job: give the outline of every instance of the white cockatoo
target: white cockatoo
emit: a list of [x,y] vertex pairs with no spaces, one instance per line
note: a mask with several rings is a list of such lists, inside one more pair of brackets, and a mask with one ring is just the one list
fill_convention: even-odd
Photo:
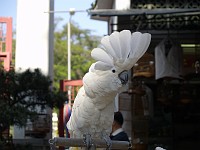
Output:
[[114,32],[110,35],[106,36],[102,38],[101,43],[99,47],[92,50],[91,55],[97,62],[92,64],[88,71],[83,78],[83,86],[80,88],[73,105],[72,110],[71,116],[67,124],[67,127],[69,131],[71,138],[83,138],[83,134],[90,134],[92,138],[101,138],[106,135],[109,136],[111,132],[112,124],[114,116],[114,102],[115,96],[127,87],[128,77],[128,72],[134,65],[143,55],[146,51],[150,43],[151,39],[151,35],[148,33],[143,34],[139,32],[135,32],[131,34],[130,30],[124,30],[120,32]]

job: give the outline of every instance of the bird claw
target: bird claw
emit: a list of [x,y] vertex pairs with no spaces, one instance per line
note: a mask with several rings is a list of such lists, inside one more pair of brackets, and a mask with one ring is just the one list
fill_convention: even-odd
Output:
[[83,141],[86,146],[87,149],[89,149],[91,145],[92,141],[91,136],[90,134],[84,134],[83,137]]
[[92,143],[92,139],[90,134],[88,132],[87,134],[83,134],[83,142],[85,145],[87,150],[88,150],[92,147],[91,146],[95,145]]
[[104,141],[105,140],[107,147],[107,148],[105,149],[110,150],[112,145],[112,141],[109,136],[103,136]]

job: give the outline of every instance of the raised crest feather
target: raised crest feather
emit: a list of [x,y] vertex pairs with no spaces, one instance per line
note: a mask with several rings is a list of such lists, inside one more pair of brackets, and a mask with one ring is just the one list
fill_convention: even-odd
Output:
[[93,49],[92,53],[91,51],[91,55],[96,61],[101,61],[110,65],[112,64],[122,69],[126,69],[127,70],[131,69],[138,60],[146,51],[149,45],[151,40],[151,36],[149,33],[145,33],[137,32],[132,33],[128,30],[124,30],[120,32],[114,31],[110,36],[106,36],[102,38],[101,43],[101,47]]

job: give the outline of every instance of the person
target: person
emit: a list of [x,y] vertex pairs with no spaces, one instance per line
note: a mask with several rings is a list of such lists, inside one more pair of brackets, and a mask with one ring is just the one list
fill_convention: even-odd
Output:
[[118,111],[119,112],[115,112],[114,115],[114,120],[112,126],[112,131],[110,137],[111,140],[120,141],[126,141],[130,142],[127,134],[123,129],[122,127],[124,120],[122,113]]

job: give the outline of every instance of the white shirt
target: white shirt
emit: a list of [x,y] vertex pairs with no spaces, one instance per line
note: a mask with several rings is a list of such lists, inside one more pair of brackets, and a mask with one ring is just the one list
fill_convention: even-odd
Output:
[[[183,54],[182,49],[180,46],[180,44],[174,41],[170,40],[172,45],[172,46],[168,51],[165,46],[165,42],[169,39],[163,39],[155,48],[155,65],[156,71],[155,69],[156,74],[155,76],[156,80],[161,78],[166,77],[182,78],[182,66],[183,62],[182,55]],[[166,52],[168,53],[166,57]]]
[[121,128],[120,128],[116,130],[112,133],[112,136],[115,136],[119,133],[123,131],[125,131]]

